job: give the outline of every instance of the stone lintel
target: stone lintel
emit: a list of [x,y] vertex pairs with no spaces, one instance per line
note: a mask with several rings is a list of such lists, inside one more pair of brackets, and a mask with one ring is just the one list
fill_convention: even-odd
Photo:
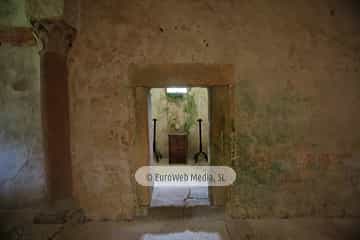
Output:
[[129,78],[131,86],[152,87],[183,86],[196,87],[224,86],[233,84],[234,72],[233,64],[214,64],[192,63],[177,63],[175,64],[156,64],[140,65],[132,64],[129,68]]

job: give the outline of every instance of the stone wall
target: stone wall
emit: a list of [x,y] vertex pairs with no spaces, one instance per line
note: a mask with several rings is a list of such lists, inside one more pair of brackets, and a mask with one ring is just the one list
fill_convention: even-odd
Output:
[[[26,3],[26,13],[28,18],[34,20],[44,19],[55,18],[59,18],[63,17],[64,13],[64,10],[65,0],[24,0],[22,1]],[[74,6],[75,6],[76,1],[73,2]]]
[[[27,44],[21,46],[22,39],[13,39],[17,46],[12,46],[10,42],[0,44],[0,209],[19,208],[43,204],[46,197],[46,179],[41,125],[40,94],[40,60],[37,47],[31,46],[32,44]],[[26,5],[26,1],[11,1],[5,0],[0,2],[0,25],[10,32],[11,27],[29,27],[30,24],[25,13]],[[17,36],[14,30],[14,36],[22,37],[21,34]]]
[[4,0],[0,2],[0,26],[27,26],[30,24],[29,23],[25,14],[26,2],[27,1],[21,0]]
[[198,88],[189,88],[189,91],[187,95],[183,97],[167,97],[164,88],[157,88],[151,89],[151,111],[152,119],[157,118],[157,148],[164,158],[168,158],[168,134],[178,132],[182,133],[186,132],[188,136],[188,150],[187,155],[188,159],[193,159],[194,154],[199,151],[199,141],[198,124],[197,119],[201,118],[203,120],[202,125],[202,140],[203,150],[208,153],[209,122],[208,107],[208,92],[206,88]]
[[2,46],[0,49],[0,155],[0,208],[18,208],[41,203],[44,199],[46,195],[46,185],[45,168],[43,152],[40,105],[40,88],[39,57],[36,47],[18,47]]
[[93,217],[124,218],[133,216],[137,204],[130,169],[132,158],[130,148],[134,143],[134,92],[128,81],[128,68],[131,63],[143,64],[164,63],[229,63],[235,66],[235,133],[227,138],[232,146],[232,162],[238,173],[238,181],[230,190],[229,212],[236,217],[290,216],[313,215],[331,216],[346,215],[360,215],[358,203],[360,197],[359,192],[360,168],[359,164],[360,134],[355,128],[360,120],[358,109],[360,101],[359,63],[360,39],[358,5],[355,1],[336,1],[332,0],[316,1],[305,0],[285,1],[129,1],[98,1],[82,0],[81,5],[81,25],[69,59],[71,102],[72,157],[74,174],[75,194],[81,206]]

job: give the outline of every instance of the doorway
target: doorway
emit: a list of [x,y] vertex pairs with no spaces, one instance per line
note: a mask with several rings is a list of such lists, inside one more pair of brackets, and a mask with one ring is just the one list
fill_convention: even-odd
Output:
[[[150,102],[148,110],[151,117],[149,132],[151,150],[150,163],[154,166],[177,166],[181,165],[196,166],[205,166],[210,165],[209,130],[210,129],[209,114],[209,106],[208,89],[203,87],[169,87],[165,88],[150,88]],[[177,207],[210,206],[208,186],[161,186],[155,184],[152,189],[150,207],[161,207],[170,206]]]
[[[135,116],[134,143],[132,149],[133,160],[131,162],[131,166],[133,174],[140,168],[144,166],[148,166],[151,162],[150,156],[152,154],[150,133],[151,125],[151,116],[148,111],[150,105],[150,90],[153,88],[165,88],[171,86],[204,87],[208,89],[209,109],[209,121],[211,125],[209,136],[209,143],[210,149],[211,165],[224,166],[231,166],[230,145],[228,139],[231,134],[233,122],[232,118],[234,102],[233,97],[234,70],[233,65],[227,64],[175,63],[177,64],[131,64],[129,67],[129,83],[132,88],[135,99],[134,105],[135,111]],[[136,194],[136,204],[139,214],[147,214],[151,202],[152,188],[136,184],[134,189]],[[228,187],[215,187],[211,186],[208,191],[210,206],[221,207],[225,206],[229,193]]]

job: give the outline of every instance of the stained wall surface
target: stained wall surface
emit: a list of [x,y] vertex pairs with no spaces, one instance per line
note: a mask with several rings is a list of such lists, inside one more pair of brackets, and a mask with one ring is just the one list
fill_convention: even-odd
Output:
[[26,1],[22,0],[4,0],[0,2],[0,26],[28,26],[29,24],[28,20],[25,13],[26,5]]
[[227,207],[231,215],[237,217],[257,217],[272,216],[287,217],[313,215],[330,216],[359,216],[360,182],[360,133],[356,130],[360,119],[358,108],[360,103],[359,60],[360,46],[359,7],[356,1],[336,1],[332,0],[316,1],[305,0],[285,1],[113,1],[98,1],[82,0],[81,6],[80,28],[69,57],[71,105],[71,141],[75,195],[81,205],[90,216],[101,218],[131,218],[135,213],[137,203],[131,173],[132,154],[131,147],[134,143],[135,121],[134,92],[128,81],[129,64],[196,63],[233,63],[235,70],[235,105],[234,134],[227,137],[232,146],[232,163],[238,174],[238,180],[231,190]]
[[[8,43],[1,43],[0,46],[0,209],[9,209],[39,206],[46,203],[47,192],[44,154],[43,135],[41,119],[40,98],[40,58],[37,46],[13,46]],[[0,25],[6,29],[10,29],[10,27],[30,27],[29,17],[26,14],[27,1],[17,0],[11,1],[5,0],[0,2]]]
[[36,205],[43,203],[46,196],[46,183],[41,124],[40,99],[40,80],[39,57],[36,47],[18,47],[2,46],[0,49],[0,155],[0,208],[19,208]]

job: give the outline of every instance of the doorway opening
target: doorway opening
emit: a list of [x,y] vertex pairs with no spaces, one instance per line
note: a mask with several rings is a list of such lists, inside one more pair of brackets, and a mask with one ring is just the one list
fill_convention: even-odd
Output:
[[[209,138],[210,128],[209,105],[209,92],[207,88],[201,87],[170,87],[166,88],[150,88],[150,103],[148,108],[149,124],[149,139],[151,156],[150,159],[150,164],[154,166],[164,166],[168,165],[175,166],[188,165],[193,166],[210,165],[210,149]],[[208,186],[160,186],[155,184],[152,189],[150,207],[163,207],[168,206],[177,207],[210,206]]]
[[[232,64],[213,64],[191,63],[176,63],[174,64],[131,64],[129,67],[129,82],[132,87],[135,98],[134,106],[135,108],[135,122],[134,143],[131,149],[133,156],[133,161],[131,161],[131,167],[133,174],[138,169],[151,163],[152,143],[150,135],[152,127],[151,112],[147,111],[150,109],[150,90],[153,88],[166,88],[170,86],[206,87],[209,93],[208,96],[210,108],[209,115],[211,126],[209,130],[210,162],[211,166],[226,166],[231,164],[230,145],[226,139],[230,136],[233,129],[234,98],[233,89],[235,72]],[[136,184],[136,204],[139,210],[139,214],[146,212],[151,205],[152,188],[140,184]],[[229,197],[229,187],[222,187],[210,186],[208,193],[212,207],[224,207]]]

